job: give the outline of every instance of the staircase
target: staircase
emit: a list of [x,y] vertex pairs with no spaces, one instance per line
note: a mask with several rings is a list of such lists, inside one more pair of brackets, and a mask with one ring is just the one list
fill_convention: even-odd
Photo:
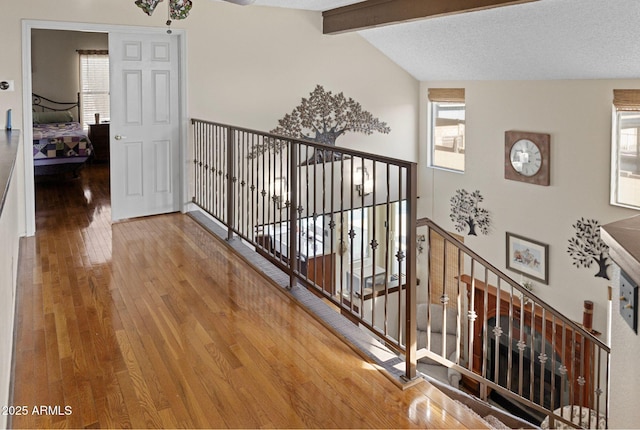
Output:
[[[553,428],[564,423],[571,427],[589,428],[599,421],[582,418],[591,416],[603,418],[605,423],[608,413],[608,371],[610,351],[608,346],[579,324],[567,318],[471,250],[460,241],[425,217],[416,223],[419,233],[426,229],[426,255],[418,255],[418,265],[423,264],[429,268],[426,294],[431,303],[440,303],[445,314],[454,314],[456,346],[445,345],[446,337],[441,345],[429,345],[417,351],[418,361],[424,356],[462,373],[463,388],[485,401],[495,402],[536,425],[544,423]],[[455,351],[454,360],[447,360],[442,351]]]

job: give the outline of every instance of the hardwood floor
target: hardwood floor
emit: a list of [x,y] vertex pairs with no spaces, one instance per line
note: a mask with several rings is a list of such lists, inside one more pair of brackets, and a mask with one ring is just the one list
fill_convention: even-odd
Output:
[[25,414],[11,417],[10,425],[15,428],[178,428],[482,428],[485,424],[425,381],[402,391],[274,286],[187,216],[176,214],[143,218],[111,225],[107,168],[96,164],[83,171],[80,179],[37,183],[37,235],[22,240],[17,309],[13,406],[26,406]]

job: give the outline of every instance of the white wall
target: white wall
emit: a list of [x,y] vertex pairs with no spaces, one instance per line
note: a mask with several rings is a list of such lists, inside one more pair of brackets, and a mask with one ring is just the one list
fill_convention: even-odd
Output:
[[[462,87],[466,89],[466,172],[462,174],[428,168],[426,162],[426,125],[421,125],[419,215],[429,217],[450,231],[454,231],[454,225],[449,218],[451,198],[457,189],[480,190],[485,199],[482,205],[491,212],[492,226],[488,236],[465,236],[465,243],[500,269],[505,270],[505,232],[510,232],[549,244],[549,286],[535,281],[534,293],[576,321],[582,322],[583,300],[594,300],[594,329],[607,334],[608,285],[611,281],[594,277],[597,268],[575,268],[567,251],[568,241],[574,234],[573,224],[581,217],[597,219],[603,224],[637,214],[635,211],[609,206],[609,183],[612,89],[617,88],[639,88],[640,80],[624,81],[600,80],[574,80],[570,81],[523,81],[425,82],[421,84],[421,118],[426,118],[426,92],[428,87]],[[551,137],[551,185],[547,187],[527,184],[504,179],[504,132],[508,130],[550,133]],[[520,275],[506,271],[519,281]]]

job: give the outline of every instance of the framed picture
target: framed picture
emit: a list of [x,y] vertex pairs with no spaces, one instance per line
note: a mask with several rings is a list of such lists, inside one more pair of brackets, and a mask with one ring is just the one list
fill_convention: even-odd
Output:
[[548,285],[548,245],[507,232],[506,235],[506,267],[508,269]]

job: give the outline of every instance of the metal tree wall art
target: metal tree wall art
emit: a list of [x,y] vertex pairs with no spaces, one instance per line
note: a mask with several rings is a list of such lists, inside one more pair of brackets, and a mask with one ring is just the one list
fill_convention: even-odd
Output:
[[462,189],[456,191],[456,194],[450,199],[451,205],[451,211],[450,218],[455,224],[456,231],[461,232],[468,227],[468,235],[477,235],[476,229],[483,234],[488,234],[490,223],[490,215],[487,209],[481,208],[478,205],[484,200],[478,189],[472,193]]
[[573,265],[579,268],[582,267],[589,268],[594,262],[598,264],[600,270],[593,276],[609,279],[607,270],[610,265],[609,256],[609,248],[600,237],[600,224],[597,220],[580,218],[573,226],[576,231],[575,236],[569,240],[569,246],[567,251],[573,259]]
[[[321,85],[317,85],[307,98],[303,98],[300,104],[291,112],[278,121],[278,126],[270,133],[296,138],[305,139],[334,146],[338,138],[348,132],[363,133],[367,135],[377,132],[388,134],[390,130],[386,123],[373,116],[370,112],[363,110],[361,104],[350,98],[346,98],[342,92],[334,94],[330,91],[326,91]],[[249,157],[255,157],[268,151],[279,152],[286,143],[276,139],[268,139],[262,144],[258,144],[253,147]],[[314,151],[313,155],[307,160],[307,164],[313,164],[323,162],[327,156],[326,151]]]

